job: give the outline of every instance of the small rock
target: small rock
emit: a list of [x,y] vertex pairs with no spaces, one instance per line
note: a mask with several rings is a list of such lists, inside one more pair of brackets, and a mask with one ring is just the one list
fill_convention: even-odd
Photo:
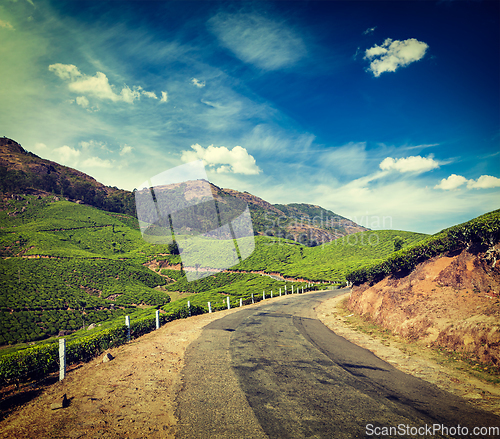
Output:
[[106,353],[103,358],[102,362],[105,363],[110,361],[114,359],[114,358],[110,353]]
[[65,394],[60,397],[58,401],[55,402],[50,405],[51,410],[54,410],[63,408],[67,407],[69,402],[66,394]]
[[95,328],[96,327],[95,323],[90,324],[87,328],[87,330],[90,330]]

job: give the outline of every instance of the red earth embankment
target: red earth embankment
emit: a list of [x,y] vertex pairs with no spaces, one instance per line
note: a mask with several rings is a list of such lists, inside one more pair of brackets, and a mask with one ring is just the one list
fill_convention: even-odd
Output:
[[500,366],[500,263],[495,263],[500,257],[500,244],[484,252],[475,253],[465,250],[457,255],[443,255],[428,260],[418,265],[410,275],[401,278],[389,277],[373,285],[364,284],[353,288],[348,307],[354,312],[363,315],[393,332],[409,340],[422,342],[428,346],[441,347],[471,355],[473,360]]

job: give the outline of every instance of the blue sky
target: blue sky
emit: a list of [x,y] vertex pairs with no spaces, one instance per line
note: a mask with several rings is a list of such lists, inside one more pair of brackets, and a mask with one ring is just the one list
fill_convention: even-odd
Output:
[[385,2],[298,1],[260,2],[70,1],[6,0],[0,6],[0,134],[10,137],[38,155],[84,171],[105,184],[130,190],[158,173],[192,160],[204,159],[209,180],[219,186],[252,193],[272,203],[315,203],[373,229],[388,228],[432,233],[500,207],[500,7],[498,2],[459,1]]

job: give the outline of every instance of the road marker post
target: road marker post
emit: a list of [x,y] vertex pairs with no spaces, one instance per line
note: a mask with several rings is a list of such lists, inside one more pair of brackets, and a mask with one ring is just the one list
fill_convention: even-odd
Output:
[[131,336],[130,331],[130,320],[129,316],[125,316],[125,324],[127,327],[127,341],[130,341]]
[[281,298],[282,293],[281,295],[281,287],[279,290],[279,295]]
[[265,300],[265,291],[263,291],[263,300]]
[[270,298],[273,298],[273,293],[271,289]]
[[156,310],[156,329],[159,329],[160,328],[159,315],[160,311],[158,310]]
[[227,300],[227,309],[230,309],[230,299],[228,295]]
[[254,301],[254,293],[251,293],[252,304],[256,303]]
[[212,303],[208,302],[208,307],[209,313],[212,313],[211,304]]
[[238,306],[242,307],[242,298],[240,298],[240,305]]
[[188,300],[187,305],[189,316],[191,316],[191,315],[190,300],[189,302]]
[[59,381],[61,381],[65,378],[66,372],[66,343],[65,339],[60,339],[59,342],[59,366],[60,364],[59,373]]

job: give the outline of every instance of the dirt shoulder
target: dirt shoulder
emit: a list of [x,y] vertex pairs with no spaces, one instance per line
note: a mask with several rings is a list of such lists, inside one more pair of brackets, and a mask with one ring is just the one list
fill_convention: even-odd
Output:
[[390,335],[388,331],[353,314],[345,306],[345,302],[351,293],[329,299],[315,309],[319,319],[334,332],[350,341],[371,351],[380,358],[402,371],[434,384],[442,389],[466,399],[478,407],[500,415],[500,385],[479,378],[473,375],[470,365],[456,358],[441,353],[425,345],[410,342],[400,337]]
[[[184,354],[188,345],[201,335],[203,327],[215,320],[237,311],[237,308],[170,322],[159,329],[127,344],[107,351],[115,358],[107,363],[102,362],[103,355],[71,371],[64,380],[44,388],[38,396],[9,415],[0,425],[0,437],[11,438],[79,438],[173,438],[176,422],[175,415],[175,398],[182,388],[181,371],[184,365]],[[53,410],[50,406],[65,394],[69,401],[69,407]]]

